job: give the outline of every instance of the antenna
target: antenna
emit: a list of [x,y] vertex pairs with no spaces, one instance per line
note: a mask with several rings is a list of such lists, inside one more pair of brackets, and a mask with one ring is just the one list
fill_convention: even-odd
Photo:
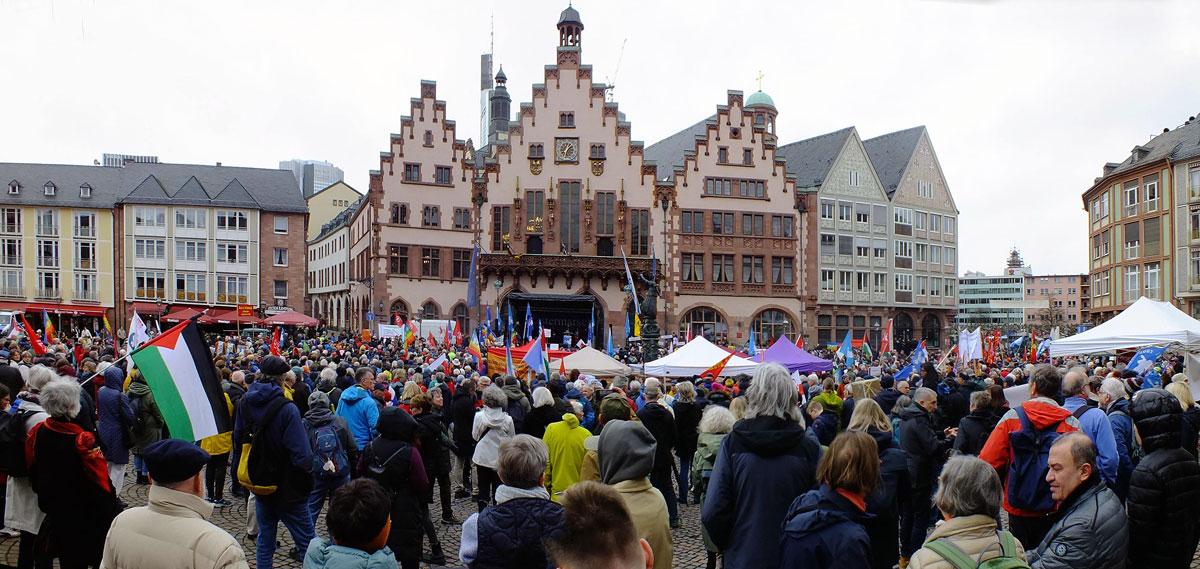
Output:
[[762,92],[762,81],[764,76],[761,70],[759,70],[756,77],[758,85],[758,90]]
[[615,88],[615,80],[619,72],[625,48],[628,39],[627,37],[623,39],[619,52],[619,56],[612,75],[611,78],[606,77],[606,84],[605,89],[607,102],[612,102],[613,96],[613,92]]
[[494,10],[490,17],[490,30],[489,49],[489,53],[494,55]]

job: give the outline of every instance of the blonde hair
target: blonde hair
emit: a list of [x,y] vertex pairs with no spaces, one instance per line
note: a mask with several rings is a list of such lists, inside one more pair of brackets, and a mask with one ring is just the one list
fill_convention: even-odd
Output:
[[405,383],[402,394],[401,399],[410,400],[414,397],[423,393],[419,385],[416,381],[410,380]]
[[734,417],[735,421],[745,418],[748,403],[745,397],[736,397],[730,402],[729,409]]
[[847,430],[866,432],[872,430],[883,432],[892,432],[891,422],[876,401],[872,399],[863,399],[855,405]]
[[1184,411],[1188,410],[1195,406],[1195,401],[1186,383],[1174,382],[1166,385],[1166,390],[1178,399]]

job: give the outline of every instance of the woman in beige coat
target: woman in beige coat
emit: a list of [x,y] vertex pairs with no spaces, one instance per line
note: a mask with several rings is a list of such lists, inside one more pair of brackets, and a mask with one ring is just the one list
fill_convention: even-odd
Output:
[[963,455],[949,459],[945,465],[939,478],[939,488],[933,500],[945,519],[934,528],[921,549],[914,553],[908,565],[909,569],[954,569],[954,565],[935,549],[941,548],[956,549],[973,561],[973,566],[1001,555],[1026,559],[1022,545],[1008,531],[998,531],[997,520],[1002,498],[1002,486],[996,471],[989,465],[976,457]]

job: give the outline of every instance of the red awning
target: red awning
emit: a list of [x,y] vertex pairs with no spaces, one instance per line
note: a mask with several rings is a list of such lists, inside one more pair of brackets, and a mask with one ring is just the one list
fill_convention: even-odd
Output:
[[185,307],[183,308],[179,308],[163,317],[163,320],[170,322],[179,322],[190,319],[198,315],[203,315],[207,311],[189,307]]
[[165,305],[151,302],[134,302],[132,305],[132,309],[141,315],[158,316],[162,314],[162,311]]
[[256,316],[239,316],[236,308],[232,309],[219,312],[212,312],[200,319],[200,323],[205,324],[228,324],[255,325],[261,322]]
[[11,302],[9,303],[0,303],[0,310],[9,310],[30,313],[39,313],[44,310],[49,313],[54,314],[78,316],[85,316],[100,317],[104,315],[107,309],[103,306],[87,305],[77,305],[50,303],[29,303]]
[[268,317],[261,322],[266,325],[278,325],[291,326],[314,327],[318,326],[319,322],[317,319],[294,310],[289,310]]

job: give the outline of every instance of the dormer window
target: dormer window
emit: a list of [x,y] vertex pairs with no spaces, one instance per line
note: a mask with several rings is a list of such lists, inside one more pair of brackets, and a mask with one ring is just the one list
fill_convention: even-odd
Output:
[[92,188],[89,184],[85,183],[79,187],[80,193],[80,198],[90,198],[92,195]]
[[44,196],[54,196],[56,193],[56,187],[53,182],[47,182],[44,186]]
[[8,188],[8,195],[18,195],[20,191],[20,184],[14,180],[9,183]]
[[1136,146],[1132,151],[1132,162],[1136,162],[1146,157],[1149,153],[1150,149],[1142,146]]

